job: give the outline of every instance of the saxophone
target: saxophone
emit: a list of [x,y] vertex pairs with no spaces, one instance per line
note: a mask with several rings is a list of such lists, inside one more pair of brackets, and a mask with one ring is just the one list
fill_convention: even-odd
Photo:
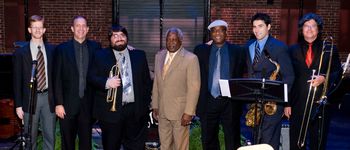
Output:
[[[256,103],[254,103],[249,106],[249,109],[246,115],[245,114],[246,122],[246,126],[253,127],[259,124],[261,116],[260,111],[262,109],[260,104]],[[268,115],[272,115],[276,113],[277,107],[276,102],[270,101],[268,102],[266,102],[263,106],[264,112]],[[269,55],[268,56],[267,51],[265,51],[266,56],[270,62],[274,64],[276,68],[272,73],[269,78],[269,80],[276,80],[279,74],[280,69],[280,65],[275,61],[273,61]],[[256,112],[257,110],[257,114]],[[256,115],[256,119],[255,117]]]

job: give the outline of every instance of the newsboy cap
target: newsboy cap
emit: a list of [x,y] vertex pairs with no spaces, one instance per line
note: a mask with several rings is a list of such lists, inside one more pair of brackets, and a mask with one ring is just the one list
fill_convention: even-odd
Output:
[[219,26],[225,26],[227,29],[228,25],[227,22],[226,22],[222,20],[216,20],[212,22],[208,27],[209,30],[211,30],[211,28]]

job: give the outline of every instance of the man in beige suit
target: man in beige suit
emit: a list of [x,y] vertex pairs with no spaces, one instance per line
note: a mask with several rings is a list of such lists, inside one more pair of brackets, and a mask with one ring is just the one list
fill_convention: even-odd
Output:
[[198,60],[196,56],[182,47],[183,35],[182,31],[177,28],[170,28],[166,33],[166,50],[161,51],[156,54],[155,63],[155,73],[152,96],[153,117],[159,122],[159,127],[158,125],[161,147],[162,150],[189,150],[189,128],[192,118],[195,114],[196,107],[199,95],[200,85],[200,73]]

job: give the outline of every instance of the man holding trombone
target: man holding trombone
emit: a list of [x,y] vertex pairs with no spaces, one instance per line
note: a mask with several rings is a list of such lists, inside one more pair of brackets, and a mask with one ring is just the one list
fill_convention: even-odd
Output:
[[144,146],[146,138],[147,120],[149,108],[151,92],[151,82],[148,65],[146,58],[145,52],[140,50],[130,50],[127,48],[128,40],[128,33],[125,27],[117,25],[113,25],[108,33],[110,43],[110,47],[96,52],[93,62],[88,74],[88,82],[92,84],[95,88],[94,102],[94,117],[99,120],[99,122],[102,132],[102,139],[103,149],[108,150],[119,150],[122,144],[125,149],[144,149]]
[[[292,93],[289,105],[292,106],[285,109],[285,114],[290,120],[290,150],[306,149],[306,145],[309,145],[309,149],[314,150],[321,150],[325,149],[329,122],[329,108],[327,103],[323,104],[320,99],[328,100],[325,96],[328,88],[337,76],[341,69],[339,56],[333,43],[332,37],[326,38],[331,42],[322,41],[322,36],[323,22],[321,17],[312,13],[308,13],[301,18],[298,25],[299,31],[299,35],[298,44],[291,46],[289,50],[291,55],[292,62],[295,73],[295,81],[292,89]],[[308,142],[305,142],[307,135],[309,137]]]

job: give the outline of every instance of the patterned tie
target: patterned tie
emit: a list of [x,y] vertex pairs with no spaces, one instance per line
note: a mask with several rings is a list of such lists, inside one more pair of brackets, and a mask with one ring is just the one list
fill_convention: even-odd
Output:
[[216,53],[216,61],[214,66],[215,66],[213,74],[213,80],[212,82],[211,93],[214,98],[218,97],[220,94],[219,82],[220,76],[220,72],[221,60],[220,49],[219,47]]
[[165,78],[165,76],[169,68],[173,58],[174,53],[173,55],[173,53],[169,53],[169,56],[165,64],[164,65],[162,75],[163,81]]
[[126,60],[125,55],[123,53],[119,53],[120,57],[119,62],[121,65],[121,73],[123,89],[123,94],[128,95],[131,91],[131,84],[130,77],[128,71],[128,64]]
[[312,45],[310,42],[308,49],[307,54],[306,52],[306,57],[305,62],[308,67],[309,68],[310,68],[312,61],[313,54],[312,51]]
[[256,65],[254,64],[258,63],[259,60],[261,56],[260,48],[258,42],[256,42],[255,47],[255,53],[253,61],[253,65]]
[[45,68],[45,64],[43,54],[41,50],[41,46],[39,44],[38,48],[37,61],[38,65],[37,63],[37,75],[36,73],[37,81],[37,90],[39,91],[43,91],[46,85],[46,81]]

